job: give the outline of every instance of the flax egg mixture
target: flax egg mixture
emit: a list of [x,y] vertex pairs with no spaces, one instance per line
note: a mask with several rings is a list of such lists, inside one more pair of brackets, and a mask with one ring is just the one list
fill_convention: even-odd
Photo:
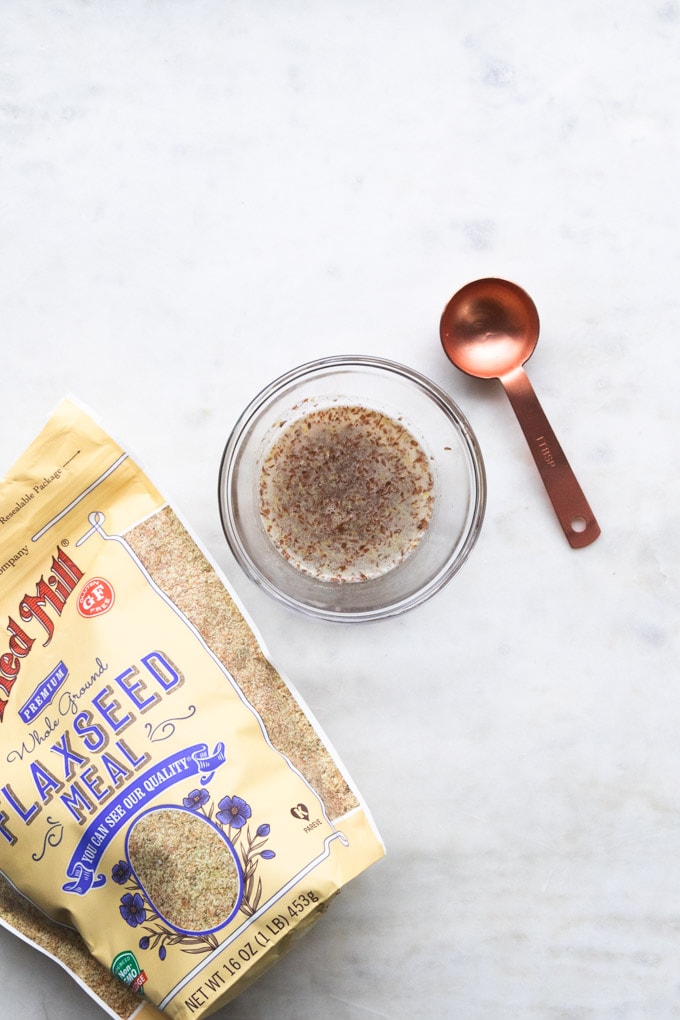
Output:
[[380,411],[354,405],[323,407],[281,425],[281,432],[264,459],[259,482],[260,511],[265,530],[277,550],[297,569],[326,582],[356,582],[376,578],[390,571],[412,553],[425,535],[434,509],[433,480],[428,457],[418,441],[403,424]]

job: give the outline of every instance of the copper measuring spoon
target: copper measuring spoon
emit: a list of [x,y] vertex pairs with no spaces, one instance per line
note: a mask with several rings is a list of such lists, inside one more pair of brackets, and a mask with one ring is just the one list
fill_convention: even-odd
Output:
[[546,489],[567,539],[573,548],[582,548],[593,542],[600,535],[600,528],[541,406],[523,366],[535,349],[539,334],[539,318],[535,305],[527,293],[517,285],[501,279],[487,278],[470,283],[457,292],[447,304],[441,317],[440,336],[446,356],[464,373],[482,379],[500,379],[527,441]]

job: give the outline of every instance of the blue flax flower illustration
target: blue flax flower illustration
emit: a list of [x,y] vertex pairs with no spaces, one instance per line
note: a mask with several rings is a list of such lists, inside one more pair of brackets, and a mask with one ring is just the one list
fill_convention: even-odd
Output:
[[123,885],[127,882],[131,874],[131,868],[127,861],[122,860],[112,867],[112,879],[116,884]]
[[209,799],[209,794],[207,790],[194,789],[183,800],[184,807],[191,810],[197,810],[206,804]]
[[146,911],[144,908],[144,901],[142,897],[139,893],[126,893],[121,899],[120,912],[123,918],[131,927],[135,927],[146,920]]
[[250,806],[241,798],[237,796],[230,797],[228,796],[219,801],[218,805],[219,809],[216,816],[221,823],[239,829],[243,827],[251,816],[252,812]]

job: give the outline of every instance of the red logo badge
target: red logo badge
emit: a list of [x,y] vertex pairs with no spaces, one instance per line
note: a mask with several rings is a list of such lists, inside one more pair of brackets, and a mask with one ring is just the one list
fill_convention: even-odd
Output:
[[101,578],[92,578],[85,584],[78,597],[77,608],[80,615],[86,618],[90,618],[102,615],[112,608],[115,598],[113,587],[109,582]]

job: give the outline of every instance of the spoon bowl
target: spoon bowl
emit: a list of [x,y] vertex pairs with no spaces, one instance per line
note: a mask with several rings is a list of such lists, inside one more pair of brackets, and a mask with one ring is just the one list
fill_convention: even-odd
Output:
[[539,317],[533,301],[522,288],[506,280],[487,278],[469,283],[458,291],[447,304],[441,317],[440,338],[447,357],[464,373],[482,379],[499,379],[510,401],[563,530],[572,548],[586,547],[600,535],[600,528],[541,406],[523,367],[534,351],[539,335]]
[[470,283],[457,292],[447,306],[442,317],[441,337],[444,348],[451,361],[466,374],[483,379],[499,378],[525,363],[534,351],[539,335],[539,317],[535,306],[528,294],[515,284],[499,279],[486,279]]

